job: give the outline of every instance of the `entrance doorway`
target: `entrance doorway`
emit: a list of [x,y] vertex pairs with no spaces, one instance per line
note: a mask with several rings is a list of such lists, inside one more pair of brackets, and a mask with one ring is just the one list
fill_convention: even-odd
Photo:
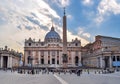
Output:
[[55,64],[55,58],[52,58],[52,64]]
[[3,68],[7,68],[8,58],[7,56],[3,56]]
[[42,57],[41,62],[41,64],[44,64],[44,59]]
[[109,57],[107,56],[106,55],[104,59],[105,63],[105,69],[109,67]]
[[78,66],[79,62],[79,57],[77,55],[75,58],[75,65]]

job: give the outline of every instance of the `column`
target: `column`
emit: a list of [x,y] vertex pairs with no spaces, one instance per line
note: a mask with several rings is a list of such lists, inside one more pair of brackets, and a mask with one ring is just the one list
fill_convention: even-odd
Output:
[[73,67],[74,65],[74,59],[73,55],[74,55],[72,51],[71,52],[71,63]]
[[8,54],[7,58],[8,56],[7,64],[7,68],[10,68],[10,58]]
[[52,51],[50,51],[50,64],[52,64]]
[[1,67],[1,55],[0,57],[0,69]]
[[100,68],[103,68],[103,59],[104,58],[100,57]]
[[62,54],[60,50],[59,52],[59,64],[61,67],[62,63]]
[[100,65],[100,57],[97,57],[97,66],[99,69]]
[[55,65],[57,65],[57,51],[55,51]]
[[1,56],[1,65],[0,65],[2,69],[3,67],[3,56]]
[[10,66],[8,67],[12,68],[12,56],[10,56],[9,58],[10,62],[9,60],[10,64],[9,62]]
[[[35,57],[35,51],[32,51],[32,53],[31,57],[34,59]],[[32,64],[30,65],[34,66],[35,64],[35,60],[30,60],[33,62],[31,62]]]
[[38,56],[38,63],[41,64],[41,58],[40,51],[37,53],[39,53]]
[[83,64],[81,62],[81,52],[79,52],[79,64]]
[[109,56],[109,68],[112,68],[112,56]]

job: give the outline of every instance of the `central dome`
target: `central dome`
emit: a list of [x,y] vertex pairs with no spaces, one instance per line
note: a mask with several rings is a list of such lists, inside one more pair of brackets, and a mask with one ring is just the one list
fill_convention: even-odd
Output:
[[58,41],[56,42],[60,41],[60,38],[59,34],[55,31],[53,26],[52,26],[50,31],[46,34],[45,39],[45,41],[49,42]]

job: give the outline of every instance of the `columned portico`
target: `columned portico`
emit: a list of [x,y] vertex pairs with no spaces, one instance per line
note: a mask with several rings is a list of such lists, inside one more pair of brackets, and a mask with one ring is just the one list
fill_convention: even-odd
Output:
[[8,68],[17,67],[19,65],[20,55],[21,53],[16,52],[12,50],[10,52],[10,49],[7,49],[7,46],[5,46],[5,49],[0,50],[0,68]]

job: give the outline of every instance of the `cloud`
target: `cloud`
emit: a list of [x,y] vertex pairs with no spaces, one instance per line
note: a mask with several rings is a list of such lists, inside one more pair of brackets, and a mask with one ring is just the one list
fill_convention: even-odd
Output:
[[[70,5],[70,0],[52,0],[52,2],[57,4],[57,5],[61,7],[65,7]],[[48,0],[48,1],[49,1],[50,0]]]
[[[48,27],[50,29],[51,20],[52,18],[56,18],[58,21],[60,18],[60,17],[56,12],[56,11],[52,9],[49,5],[42,0],[23,0],[25,1],[21,0],[14,1],[14,0],[11,1],[7,0],[3,0],[5,1],[0,0],[0,17],[4,17],[2,18],[0,18],[0,29],[1,29],[0,33],[0,37],[2,41],[0,42],[1,46],[7,45],[15,49],[17,48],[18,50],[23,51],[24,44],[24,40],[30,37],[33,38],[37,38],[37,39],[41,38],[43,41],[46,32],[48,31]],[[7,20],[7,22],[3,21],[6,20]],[[22,46],[20,45],[21,43],[22,45]]]
[[97,24],[98,25],[104,21],[104,17],[102,15],[98,15],[94,20]]
[[32,17],[26,16],[25,16],[29,21],[40,26],[40,22]]
[[88,33],[83,33],[83,37],[84,36],[88,38],[90,38],[91,35]]
[[107,13],[111,13],[110,12],[114,14],[120,14],[120,1],[118,4],[117,0],[102,0],[99,5],[98,8],[99,14],[102,14],[103,15]]
[[97,18],[96,16],[95,21],[99,24],[105,20],[105,17],[107,17],[111,15],[112,14],[116,15],[119,14],[120,14],[120,2],[119,2],[116,0],[101,0],[101,2],[99,4],[97,9],[98,11]]
[[71,33],[73,32],[67,32],[68,37],[67,35],[68,39],[66,40],[71,41],[71,39],[73,39],[77,38],[81,41],[81,45],[84,46],[90,42],[79,35],[75,35]]
[[72,20],[73,18],[73,16],[69,14],[67,16],[68,19]]
[[90,6],[94,4],[94,1],[92,0],[82,0],[83,5],[88,6]]
[[61,1],[61,5],[64,6],[64,7],[69,5],[70,1],[68,0],[59,0]]
[[90,33],[85,32],[84,28],[85,29],[86,28],[80,27],[79,26],[77,34],[82,37],[88,40],[89,40],[90,36],[91,37]]
[[[55,29],[58,33],[59,31],[60,36],[62,36],[62,29],[61,25],[59,25],[60,20],[61,22],[61,20],[60,16],[56,13],[56,11],[49,6],[49,3],[47,3],[43,0],[10,0],[0,0],[0,17],[3,17],[2,20],[0,20],[2,24],[0,24],[0,39],[1,39],[0,43],[0,47],[3,46],[7,45],[12,48],[23,52],[24,44],[25,39],[28,39],[30,37],[34,39],[35,38],[36,40],[41,39],[43,41],[46,34],[50,30],[52,23],[52,19],[55,19],[55,22],[58,22],[58,23],[54,23],[55,25]],[[70,41],[72,39],[76,38],[76,37],[80,39],[82,43],[82,45],[84,45],[89,42],[83,38],[82,38],[78,35],[73,35],[72,32],[67,31],[68,33],[68,41]],[[66,6],[70,4],[69,0],[65,1],[58,0],[62,6],[64,5]],[[70,16],[69,14],[68,18],[72,18],[71,14]],[[2,21],[3,22],[5,23],[3,25]],[[5,20],[7,20],[8,21],[3,21]],[[86,36],[88,35],[83,35]]]

